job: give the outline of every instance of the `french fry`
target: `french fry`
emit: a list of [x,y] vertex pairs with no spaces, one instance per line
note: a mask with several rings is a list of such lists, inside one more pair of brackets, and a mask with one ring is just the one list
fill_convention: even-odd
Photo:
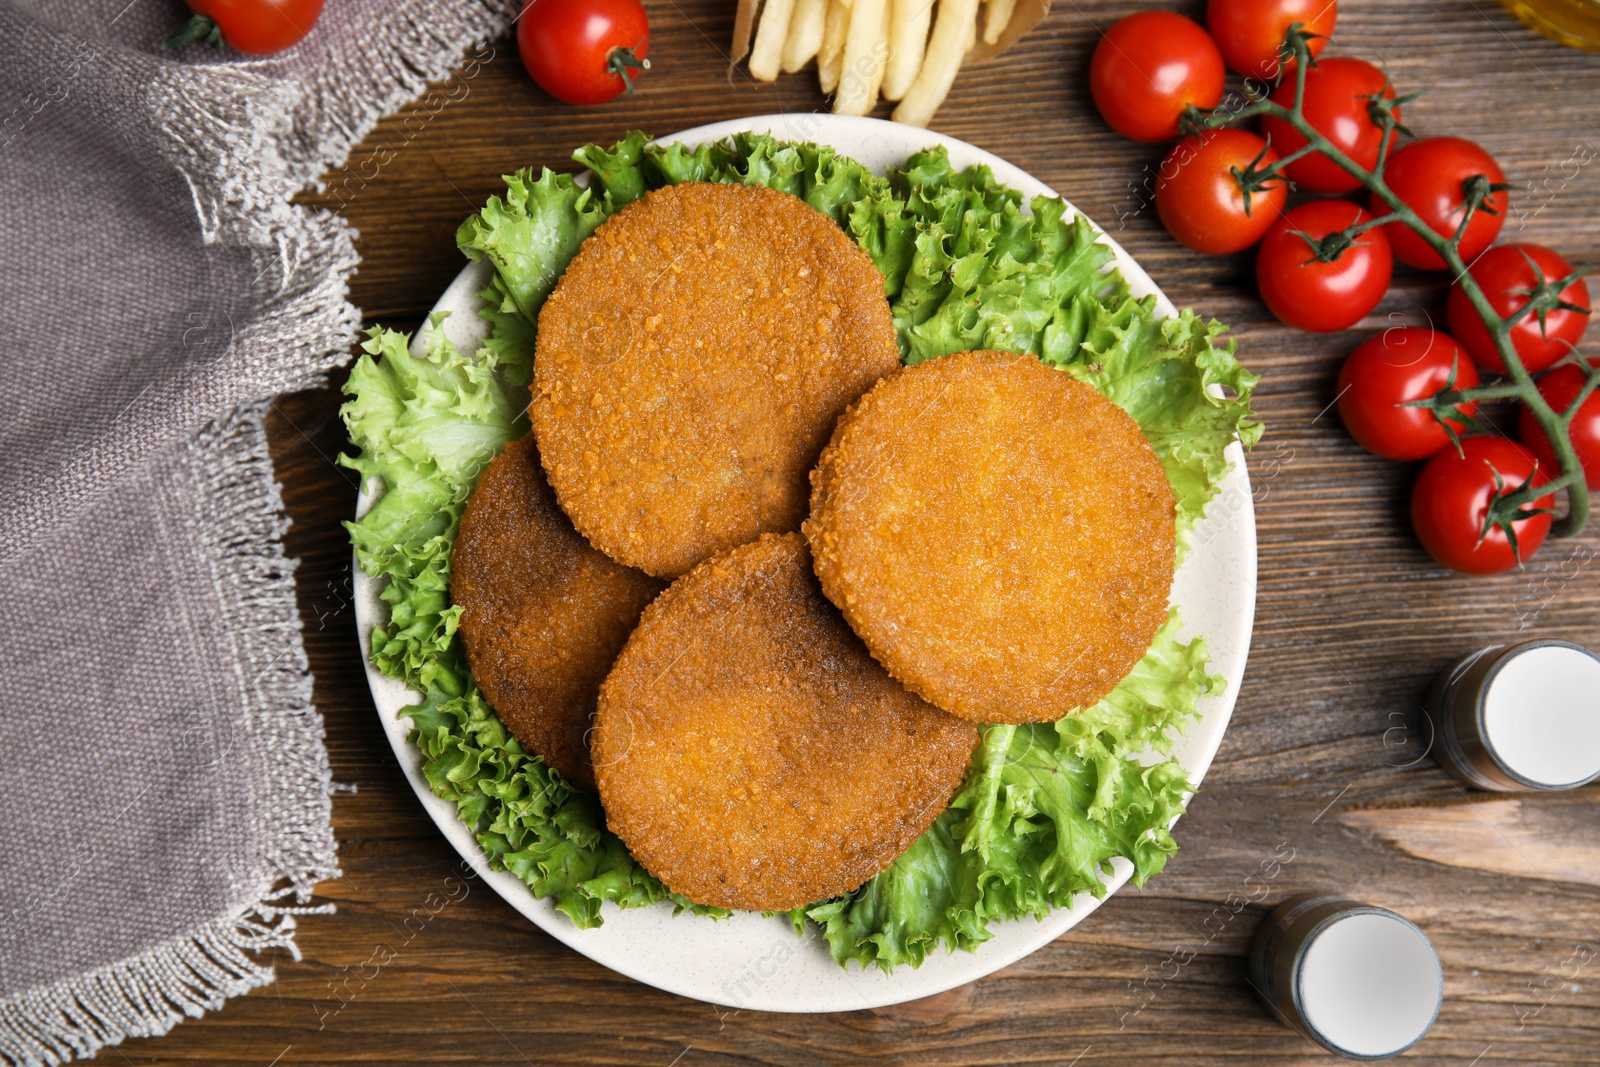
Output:
[[890,27],[888,35],[889,51],[881,92],[888,99],[898,101],[906,94],[922,64],[932,19],[934,0],[890,0]]
[[824,94],[833,94],[838,85],[843,62],[842,52],[829,61],[819,61],[818,68],[819,85]]
[[971,41],[975,40],[978,0],[940,0],[922,67],[892,116],[895,121],[916,126],[926,126],[951,87]]
[[796,0],[782,54],[781,65],[783,71],[791,73],[798,71],[818,54],[822,41],[828,0]]
[[886,0],[883,10],[877,44],[878,61],[875,65],[873,78],[869,90],[872,102],[868,108],[869,113],[875,104],[880,92],[887,65],[890,6],[890,0]]
[[818,59],[819,63],[829,63],[838,59],[842,54],[850,22],[851,0],[827,0],[827,9],[824,19],[824,32],[819,46]]
[[877,88],[886,59],[887,45],[884,37],[887,0],[852,0],[849,25],[833,110],[836,114],[863,115],[868,113],[876,102]]
[[830,0],[824,24],[824,31],[818,54],[819,81],[823,92],[832,94],[837,88],[843,63],[843,51],[850,22],[850,0]]
[[774,81],[779,73],[783,50],[796,0],[765,0],[758,28],[748,65],[751,76],[761,81]]
[[984,18],[983,40],[988,44],[995,44],[1010,21],[1015,8],[1016,0],[987,0]]

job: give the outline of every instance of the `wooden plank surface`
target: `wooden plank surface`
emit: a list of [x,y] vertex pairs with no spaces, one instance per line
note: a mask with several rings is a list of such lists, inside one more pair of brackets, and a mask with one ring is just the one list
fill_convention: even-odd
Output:
[[[323,887],[339,914],[302,921],[303,962],[282,961],[277,982],[159,1040],[130,1042],[101,1061],[149,1064],[860,1064],[1312,1064],[1332,1061],[1263,1014],[1243,980],[1248,935],[1268,905],[1299,890],[1334,890],[1402,911],[1429,933],[1445,962],[1446,1000],[1437,1027],[1407,1058],[1420,1065],[1600,1063],[1600,891],[1527,864],[1396,845],[1379,809],[1462,800],[1461,792],[1425,755],[1416,707],[1434,671],[1476,645],[1546,634],[1600,646],[1600,575],[1593,536],[1549,546],[1525,572],[1486,580],[1452,576],[1430,563],[1405,528],[1405,493],[1414,469],[1364,455],[1326,411],[1340,360],[1361,334],[1309,337],[1278,327],[1253,296],[1248,256],[1212,259],[1185,252],[1164,236],[1143,191],[1160,153],[1113,136],[1092,111],[1085,76],[1096,33],[1130,5],[1065,1],[1010,54],[962,75],[934,126],[1006,157],[1062,192],[1120,239],[1175,300],[1232,323],[1245,362],[1264,375],[1257,402],[1269,432],[1250,462],[1257,500],[1261,568],[1258,624],[1238,708],[1218,758],[1177,834],[1182,851],[1146,891],[1120,893],[1071,934],[999,974],[933,1001],[880,1011],[807,1017],[730,1012],[636,985],[556,943],[460,871],[394,764],[365,688],[355,637],[342,520],[353,510],[353,477],[330,461],[344,447],[336,388],[282,399],[273,422],[310,653],[336,780],[353,788],[334,799],[345,879]],[[363,233],[354,297],[371,321],[411,329],[460,267],[454,228],[517,165],[564,165],[573,147],[640,127],[656,134],[735,116],[823,107],[810,72],[758,87],[724,65],[733,0],[649,0],[654,65],[636,98],[585,111],[554,104],[524,77],[510,43],[497,41],[474,75],[445,83],[437,100],[382,123],[317,203],[341,208]],[[1381,61],[1403,90],[1432,87],[1406,114],[1419,132],[1471,135],[1490,149],[1519,184],[1508,231],[1600,264],[1599,58],[1561,48],[1529,32],[1486,0],[1346,0],[1333,50]],[[1524,798],[1515,817],[1593,846],[1595,788],[1572,798]],[[1367,325],[1439,320],[1443,294],[1435,279],[1406,274]],[[1275,858],[1282,866],[1260,901],[1244,880]]]
[[1596,807],[1593,796],[1577,790],[1548,797],[1488,796],[1420,806],[1381,806],[1347,809],[1338,816],[1341,823],[1390,843],[1412,856],[1450,866],[1527,878],[1530,869],[1549,880],[1600,887],[1600,836],[1592,831]]

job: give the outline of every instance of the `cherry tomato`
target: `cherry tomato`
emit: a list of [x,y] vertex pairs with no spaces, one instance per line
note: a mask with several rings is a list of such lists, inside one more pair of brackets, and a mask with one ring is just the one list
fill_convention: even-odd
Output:
[[1275,178],[1268,187],[1251,192],[1247,202],[1235,170],[1244,171],[1253,161],[1264,167],[1279,159],[1263,139],[1244,130],[1226,128],[1183,139],[1171,151],[1158,172],[1154,201],[1161,220],[1171,234],[1183,244],[1202,253],[1223,254],[1241,251],[1258,243],[1282,212],[1287,198],[1287,184]]
[[[1600,489],[1600,392],[1591,392],[1568,422],[1568,434],[1585,474],[1585,481],[1591,490]],[[1559,415],[1568,410],[1583,388],[1587,374],[1578,366],[1569,364],[1554,368],[1538,380],[1538,388],[1543,397]],[[1519,418],[1519,438],[1539,460],[1543,468],[1554,476],[1561,468],[1546,435],[1530,411],[1524,405]]]
[[[1370,171],[1377,164],[1382,140],[1382,127],[1371,118],[1370,107],[1376,98],[1395,99],[1396,93],[1381,70],[1362,60],[1342,56],[1325,59],[1307,71],[1302,115],[1313,127],[1354,162]],[[1301,188],[1321,193],[1343,193],[1357,190],[1361,183],[1319,151],[1297,160],[1286,168],[1286,175]],[[1263,119],[1262,131],[1281,155],[1287,156],[1306,146],[1307,140],[1288,122],[1270,116]],[[1293,105],[1295,90],[1294,78],[1283,80],[1269,98],[1287,108]]]
[[[240,52],[253,55],[269,55],[290,48],[306,36],[318,20],[323,10],[323,0],[188,0],[188,6],[197,18],[209,19],[225,44]],[[204,39],[208,28],[193,21],[169,43],[177,44]]]
[[517,40],[522,62],[536,83],[552,96],[569,103],[581,105],[602,103],[632,89],[632,81],[639,70],[648,69],[649,27],[640,0],[529,0],[517,22]]
[[1308,50],[1313,57],[1320,54],[1334,30],[1337,17],[1337,0],[1210,0],[1206,12],[1206,24],[1228,67],[1245,76],[1267,82],[1275,81],[1284,66],[1282,51],[1290,25],[1301,22],[1303,31],[1318,35],[1308,42]]
[[[1394,152],[1385,167],[1385,180],[1400,200],[1417,212],[1432,230],[1446,238],[1453,236],[1463,220],[1468,182],[1481,183],[1487,196],[1482,207],[1474,211],[1458,249],[1463,260],[1469,264],[1495,241],[1503,225],[1509,197],[1505,189],[1489,193],[1488,186],[1505,184],[1505,175],[1492,157],[1474,142],[1454,137],[1430,137],[1408,144]],[[1431,270],[1445,270],[1445,260],[1403,222],[1396,221],[1384,227],[1397,258],[1410,266]],[[1389,208],[1374,196],[1370,206],[1376,215],[1389,214]]]
[[[1552,522],[1550,514],[1538,514],[1510,522],[1518,543],[1514,549],[1503,526],[1492,526],[1484,532],[1491,502],[1520,488],[1531,477],[1535,486],[1549,482],[1534,455],[1520,444],[1497,436],[1476,436],[1463,439],[1460,450],[1445,448],[1426,463],[1413,489],[1411,507],[1414,529],[1424,548],[1442,565],[1470,574],[1492,574],[1507,571],[1533,556],[1545,540]],[[1533,508],[1550,508],[1554,496],[1548,495],[1535,501]]]
[[[1514,349],[1528,373],[1538,373],[1566,356],[1582,337],[1588,325],[1589,289],[1581,277],[1559,291],[1542,293],[1535,302],[1535,311],[1516,321],[1510,332]],[[1469,265],[1469,273],[1483,291],[1495,313],[1503,318],[1529,305],[1529,294],[1547,282],[1555,282],[1572,274],[1572,266],[1555,251],[1535,244],[1512,244],[1490,248]],[[1481,368],[1503,375],[1507,371],[1488,331],[1459,282],[1451,287],[1447,304],[1449,331],[1467,348]],[[1559,301],[1582,310],[1559,307]],[[1544,322],[1536,313],[1544,308]]]
[[1210,36],[1194,21],[1169,11],[1144,11],[1125,17],[1108,30],[1094,52],[1090,72],[1091,93],[1100,112],[1113,130],[1139,141],[1161,141],[1177,136],[1180,117],[1187,103],[1203,110],[1217,106],[1223,96],[1225,73],[1222,58]]
[[[1433,411],[1423,407],[1404,406],[1407,402],[1426,399],[1448,388],[1465,389],[1479,385],[1479,375],[1467,352],[1450,336],[1425,327],[1391,328],[1366,340],[1348,357],[1338,380],[1338,409],[1345,426],[1355,440],[1371,452],[1390,459],[1404,461],[1427,458],[1451,444],[1450,435]],[[1460,411],[1469,416],[1477,410],[1477,402],[1460,405]],[[1467,428],[1459,419],[1449,419],[1458,434]]]
[[1380,226],[1359,235],[1331,261],[1323,261],[1305,238],[1317,242],[1352,225],[1371,221],[1372,217],[1357,205],[1342,200],[1319,200],[1300,205],[1279,218],[1265,238],[1258,253],[1256,273],[1259,290],[1269,309],[1286,324],[1312,332],[1332,332],[1350,327],[1367,315],[1382,299],[1392,275],[1393,255]]

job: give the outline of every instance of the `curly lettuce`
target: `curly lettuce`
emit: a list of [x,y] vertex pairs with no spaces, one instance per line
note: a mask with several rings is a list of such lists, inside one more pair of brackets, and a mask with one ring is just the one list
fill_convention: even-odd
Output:
[[598,925],[603,901],[636,907],[669,898],[681,907],[692,907],[643,870],[606,826],[596,797],[574,789],[536,755],[525,752],[489,707],[471,677],[456,634],[460,609],[448,603],[449,558],[462,512],[479,474],[507,443],[526,432],[527,385],[532,367],[532,330],[503,307],[503,295],[493,286],[481,293],[492,328],[490,339],[471,357],[462,355],[441,331],[439,315],[424,330],[424,356],[411,358],[406,335],[372,328],[344,389],[351,398],[340,410],[358,455],[340,457],[344,464],[381,483],[381,495],[362,518],[347,525],[362,570],[385,581],[381,595],[390,617],[370,633],[370,657],[379,670],[424,694],[420,703],[405,708],[431,789],[453,803],[495,868],[511,871],[581,927]]
[[1143,765],[1136,755],[1148,749],[1168,755],[1179,731],[1196,715],[1198,698],[1221,692],[1222,679],[1207,672],[1204,640],[1180,641],[1175,611],[1154,639],[1151,650],[1117,689],[1093,707],[1055,723],[986,726],[964,782],[935,824],[889,867],[852,894],[790,913],[798,929],[806,919],[821,925],[835,959],[891,967],[902,962],[918,966],[937,945],[970,950],[991,937],[991,922],[1025,916],[1042,917],[1083,891],[1102,898],[1113,857],[1129,859],[1136,886],[1160,871],[1177,848],[1168,828],[1180,813],[1188,779],[1174,759]]
[[[1097,388],[1135,417],[1161,458],[1177,495],[1180,537],[1194,528],[1228,466],[1223,450],[1236,438],[1252,445],[1261,432],[1249,409],[1255,380],[1218,341],[1223,327],[1190,314],[1161,319],[1152,300],[1132,297],[1090,224],[1051,197],[1027,200],[980,166],[956,171],[942,148],[928,149],[881,176],[827,147],[744,133],[714,144],[657,146],[637,132],[610,148],[589,145],[573,156],[591,172],[586,187],[565,174],[521,169],[457,233],[462,252],[495,268],[480,311],[493,328],[478,352],[463,356],[429,323],[421,359],[408,356],[405,336],[374,329],[348,384],[343,413],[359,455],[346,462],[382,484],[382,497],[350,530],[362,569],[382,579],[390,619],[372,631],[372,662],[425,695],[407,714],[433,791],[454,802],[495,867],[512,871],[581,926],[598,925],[605,900],[627,908],[673,898],[607,830],[596,798],[575,790],[512,738],[480,695],[465,666],[448,597],[449,556],[462,508],[483,465],[522,431],[537,312],[581,243],[610,214],[652,189],[685,180],[759,184],[798,196],[837,222],[880,268],[906,364],[982,347],[1030,352]],[[817,923],[837,960],[884,967],[920,964],[935,947],[971,949],[988,938],[995,921],[1046,914],[1084,891],[1102,897],[1114,858],[1128,861],[1135,885],[1159,872],[1176,847],[1169,829],[1190,786],[1170,749],[1204,697],[1221,691],[1222,680],[1209,672],[1203,639],[1182,640],[1175,610],[1140,663],[1102,702],[1053,724],[986,726],[968,773],[946,812],[900,858],[854,893],[789,913],[797,928]]]

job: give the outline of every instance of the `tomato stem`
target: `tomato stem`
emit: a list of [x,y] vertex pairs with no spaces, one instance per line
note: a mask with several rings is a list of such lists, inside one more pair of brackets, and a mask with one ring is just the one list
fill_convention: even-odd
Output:
[[1244,210],[1247,215],[1251,213],[1251,201],[1254,194],[1287,185],[1287,180],[1282,175],[1263,166],[1262,162],[1271,150],[1270,144],[1263,144],[1262,150],[1243,168],[1237,166],[1230,168],[1230,172],[1240,187]]
[[648,58],[639,58],[631,47],[619,46],[611,49],[607,56],[607,71],[623,80],[626,92],[631,94],[634,90],[635,71],[647,71],[651,68]]
[[[1534,509],[1523,515],[1522,510],[1537,500],[1563,489],[1571,489],[1575,476],[1569,473],[1565,473],[1550,481],[1534,484],[1531,476],[1516,489],[1498,496],[1491,508],[1491,516],[1497,507],[1508,522],[1523,519],[1537,513],[1546,513],[1549,509]],[[1581,484],[1580,476],[1577,480]]]
[[1491,467],[1495,488],[1479,534],[1478,545],[1482,544],[1492,530],[1498,528],[1502,531],[1518,564],[1523,563],[1516,524],[1539,515],[1552,513],[1550,508],[1526,506],[1554,491],[1550,482],[1533,485],[1533,474],[1525,479],[1516,490],[1506,490],[1503,477],[1497,469]]
[[163,47],[169,50],[176,49],[194,43],[203,41],[211,46],[221,48],[225,44],[218,23],[208,15],[195,14],[189,19],[174,33],[163,41]]
[[[1460,242],[1466,231],[1466,219],[1449,238],[1436,232],[1388,186],[1382,175],[1395,134],[1409,134],[1392,112],[1416,94],[1389,100],[1380,92],[1371,103],[1372,118],[1384,128],[1378,161],[1372,170],[1360,166],[1319,131],[1303,116],[1307,68],[1314,63],[1304,32],[1291,25],[1284,46],[1294,60],[1295,89],[1292,104],[1287,107],[1247,88],[1248,106],[1235,110],[1218,109],[1186,115],[1197,129],[1215,129],[1256,117],[1273,116],[1291,125],[1308,142],[1302,150],[1260,170],[1263,177],[1281,173],[1285,165],[1315,150],[1347,173],[1390,210],[1373,224],[1403,223],[1438,254],[1491,335],[1505,370],[1506,383],[1459,391],[1456,399],[1518,399],[1525,405],[1547,437],[1560,469],[1558,478],[1536,487],[1526,485],[1504,497],[1514,510],[1542,496],[1565,489],[1568,512],[1552,525],[1553,537],[1574,537],[1586,527],[1590,511],[1590,495],[1580,462],[1567,429],[1575,404],[1562,414],[1554,411],[1521,361],[1510,336],[1512,327],[1532,313],[1543,323],[1546,313],[1557,308],[1584,311],[1560,299],[1560,293],[1583,272],[1555,281],[1543,280],[1529,295],[1528,305],[1503,318],[1496,312],[1460,254]],[[1476,205],[1473,201],[1474,188],[1467,190],[1467,219],[1497,189],[1491,184]],[[1600,385],[1595,372],[1591,371],[1584,396]]]
[[[1455,404],[1476,401],[1488,401],[1517,398],[1522,395],[1521,387],[1514,383],[1505,383],[1494,385],[1473,387],[1466,389],[1450,391],[1450,401]],[[1427,400],[1410,402],[1420,406],[1432,406],[1434,398]]]
[[1291,235],[1301,238],[1313,252],[1313,260],[1328,263],[1337,262],[1349,248],[1360,246],[1359,236],[1367,229],[1371,228],[1370,224],[1354,224],[1344,229],[1329,233],[1320,238],[1315,238],[1303,231],[1296,230],[1290,231]]

